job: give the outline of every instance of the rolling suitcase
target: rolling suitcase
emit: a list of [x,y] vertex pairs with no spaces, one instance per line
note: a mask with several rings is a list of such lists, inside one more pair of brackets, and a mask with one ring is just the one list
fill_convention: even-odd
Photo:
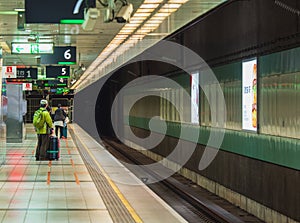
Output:
[[59,145],[60,147],[59,143],[59,139],[55,136],[50,136],[49,150],[48,148],[47,152],[47,156],[49,160],[58,160],[60,156]]

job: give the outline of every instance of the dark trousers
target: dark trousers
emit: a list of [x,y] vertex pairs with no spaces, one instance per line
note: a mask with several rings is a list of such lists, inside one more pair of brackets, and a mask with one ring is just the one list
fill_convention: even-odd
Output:
[[38,134],[38,141],[36,149],[36,153],[35,156],[37,160],[46,160],[47,156],[47,150],[49,147],[50,139],[48,134]]
[[59,126],[55,126],[55,134],[58,138],[58,129],[61,129],[59,130],[60,132],[60,138],[62,138],[63,134],[63,127]]

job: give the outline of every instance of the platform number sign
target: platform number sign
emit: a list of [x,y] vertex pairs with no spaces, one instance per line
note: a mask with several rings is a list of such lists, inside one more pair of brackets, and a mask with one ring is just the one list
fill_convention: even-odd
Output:
[[28,79],[37,79],[38,71],[37,73],[37,68],[17,68],[17,78]]
[[71,49],[67,49],[67,51],[66,49],[64,53],[64,57],[66,60],[70,60],[72,58]]
[[55,53],[46,55],[41,55],[41,64],[75,64],[76,62],[76,47],[70,46],[66,46],[68,47],[54,47],[54,52]]
[[70,76],[70,67],[68,66],[47,66],[46,69],[46,78],[69,78]]
[[25,20],[27,24],[46,23],[50,24],[53,23],[58,24],[62,22],[62,20],[74,20],[75,23],[80,24],[83,22],[84,16],[84,10],[87,6],[92,8],[96,7],[96,0],[42,0],[44,1],[38,0],[25,0]]

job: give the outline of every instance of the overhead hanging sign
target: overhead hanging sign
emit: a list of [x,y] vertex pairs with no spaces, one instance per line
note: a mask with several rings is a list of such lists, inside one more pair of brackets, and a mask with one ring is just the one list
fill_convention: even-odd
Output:
[[63,23],[62,20],[77,20],[77,23],[83,23],[84,17],[84,8],[92,7],[92,8],[96,7],[96,0],[70,0],[66,1],[58,0],[25,0],[25,19],[26,23]]
[[26,43],[12,42],[11,47],[12,45],[11,50],[13,54],[52,54],[53,52],[53,43]]
[[38,75],[38,71],[37,68],[17,68],[17,78],[28,79],[37,79]]
[[70,76],[70,67],[68,66],[47,66],[46,69],[46,78],[69,78]]
[[76,47],[72,46],[61,46],[57,47],[54,47],[53,52],[53,54],[45,55],[41,55],[41,64],[76,64]]
[[3,66],[2,69],[2,77],[5,78],[16,78],[17,71],[17,67],[15,66]]
[[242,96],[242,128],[246,130],[257,131],[257,58],[243,62],[242,67],[242,85],[243,89]]

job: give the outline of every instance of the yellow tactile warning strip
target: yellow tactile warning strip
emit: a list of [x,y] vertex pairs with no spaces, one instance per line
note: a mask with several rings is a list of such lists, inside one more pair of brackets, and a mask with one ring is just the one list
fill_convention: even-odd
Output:
[[[105,171],[95,158],[94,156],[89,150],[79,137],[77,137],[81,144],[94,162],[97,166],[109,184],[113,190],[125,207],[129,213],[136,223],[142,223],[143,221],[135,211],[128,201],[121,192],[114,182],[113,182]],[[72,130],[74,129],[72,128],[71,128]]]

